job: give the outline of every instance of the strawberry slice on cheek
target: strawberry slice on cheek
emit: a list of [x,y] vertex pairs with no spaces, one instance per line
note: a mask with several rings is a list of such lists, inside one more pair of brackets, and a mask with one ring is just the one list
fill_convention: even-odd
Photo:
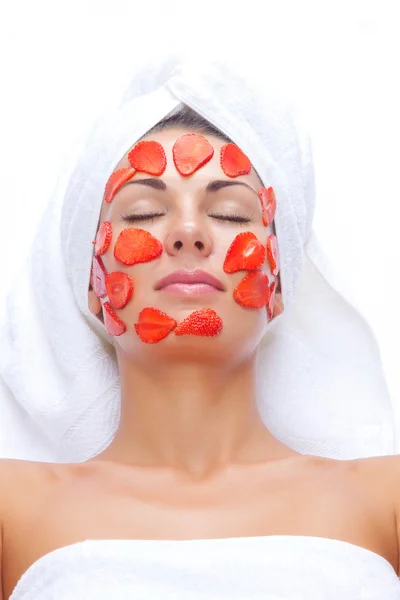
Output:
[[278,246],[276,237],[274,234],[270,234],[267,239],[267,255],[268,261],[271,271],[274,276],[277,276],[280,270],[280,263]]
[[128,228],[121,231],[117,239],[114,249],[114,256],[119,263],[131,266],[140,263],[152,261],[160,256],[163,250],[162,243],[153,236],[148,231],[137,228]]
[[92,263],[92,270],[91,281],[93,289],[95,293],[98,298],[103,298],[107,295],[105,284],[107,273],[101,258],[94,256]]
[[104,322],[107,332],[112,336],[118,336],[123,334],[126,330],[126,325],[119,318],[114,311],[110,303],[106,301],[103,306],[103,310]]
[[223,268],[226,273],[233,273],[242,270],[250,270],[257,269],[263,265],[266,257],[266,249],[252,232],[244,232],[237,235],[228,249]]
[[269,280],[267,274],[261,270],[257,270],[249,273],[244,278],[234,289],[233,296],[236,302],[242,306],[248,308],[262,308],[266,306],[270,298]]
[[131,278],[127,273],[117,271],[111,273],[106,276],[105,284],[108,297],[113,308],[120,309],[124,308],[132,297],[133,289],[133,282]]

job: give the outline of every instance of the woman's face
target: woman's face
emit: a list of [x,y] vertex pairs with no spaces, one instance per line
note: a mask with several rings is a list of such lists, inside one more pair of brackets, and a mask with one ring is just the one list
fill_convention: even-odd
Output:
[[[267,306],[257,307],[252,306],[251,294],[260,295],[260,281],[239,285],[254,269],[249,268],[227,273],[224,267],[228,251],[237,235],[248,231],[252,240],[255,236],[265,249],[268,236],[273,233],[271,224],[264,226],[259,191],[263,186],[253,168],[248,174],[232,177],[225,174],[220,162],[220,150],[227,142],[212,135],[202,133],[214,149],[213,157],[187,177],[182,175],[174,164],[173,145],[182,135],[194,132],[179,128],[173,128],[143,137],[143,141],[156,141],[164,148],[167,162],[165,170],[160,176],[138,171],[122,186],[109,203],[104,201],[101,209],[100,224],[107,220],[112,237],[108,248],[100,257],[107,273],[120,272],[127,274],[133,286],[132,295],[124,307],[112,309],[126,328],[125,332],[114,337],[115,345],[119,350],[141,359],[147,354],[147,349],[175,353],[190,358],[192,350],[195,357],[214,355],[222,358],[229,354],[239,359],[253,352],[262,337],[269,319]],[[144,241],[148,246],[144,261],[129,265],[120,261],[126,247],[121,242],[120,232],[139,228],[150,234]],[[217,287],[204,284],[186,283],[160,287],[160,281],[172,273],[183,270],[191,272],[201,270],[219,281]],[[273,276],[267,254],[257,269],[259,275],[278,286],[278,277]],[[91,289],[89,295],[89,307],[93,314],[98,314],[108,297],[100,300]],[[170,330],[161,340],[154,342],[151,337],[160,324]],[[232,260],[243,260],[246,267],[246,250],[238,244]],[[120,161],[115,170],[131,167],[128,157],[129,151]],[[276,293],[273,316],[281,312],[280,294]],[[189,318],[188,326],[178,335],[180,323]],[[192,322],[193,314],[202,309],[208,309]],[[254,246],[250,245],[247,253],[254,252]],[[142,329],[134,327],[142,321]],[[116,253],[116,244],[121,251]]]

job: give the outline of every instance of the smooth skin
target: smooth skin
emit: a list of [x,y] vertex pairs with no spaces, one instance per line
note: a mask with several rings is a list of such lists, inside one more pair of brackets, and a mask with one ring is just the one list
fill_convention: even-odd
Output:
[[[110,220],[114,239],[103,259],[107,271],[124,270],[134,279],[133,299],[116,314],[128,325],[126,334],[114,338],[121,379],[121,422],[115,438],[104,452],[81,464],[56,464],[7,459],[0,461],[0,514],[2,529],[2,600],[8,600],[19,578],[40,557],[58,548],[87,539],[180,539],[291,535],[325,537],[346,541],[371,550],[385,558],[399,574],[397,515],[400,507],[400,457],[394,456],[343,461],[299,454],[276,439],[263,424],[256,405],[255,366],[257,348],[267,325],[266,310],[246,309],[235,303],[231,293],[245,273],[225,274],[222,267],[229,244],[240,231],[251,231],[262,241],[273,229],[264,227],[257,191],[262,184],[255,172],[232,179],[224,174],[219,163],[219,150],[225,142],[214,136],[206,136],[215,149],[214,158],[189,177],[181,177],[172,160],[172,145],[181,134],[193,132],[180,128],[172,128],[144,138],[161,142],[167,155],[167,169],[160,178],[137,172],[131,181],[147,180],[147,184],[126,183],[109,205],[103,203],[100,220]],[[193,311],[206,306],[215,310],[223,320],[223,332],[214,338],[170,335],[158,344],[143,344],[132,327],[143,307],[159,308],[180,322]],[[165,250],[159,259],[132,266],[123,266],[115,260],[112,250],[120,230],[133,226],[145,229],[161,241]],[[176,297],[154,289],[156,282],[177,269],[203,269],[221,280],[226,290],[209,297]],[[159,212],[160,217],[128,223],[120,216]],[[87,298],[92,314],[101,315],[101,302],[90,289]],[[214,184],[214,191],[205,188],[214,181],[242,183],[251,186]],[[278,291],[274,315],[282,311],[282,299]],[[242,224],[227,218],[234,214],[250,220]],[[126,154],[116,168],[129,166]],[[272,282],[267,262],[264,267]]]

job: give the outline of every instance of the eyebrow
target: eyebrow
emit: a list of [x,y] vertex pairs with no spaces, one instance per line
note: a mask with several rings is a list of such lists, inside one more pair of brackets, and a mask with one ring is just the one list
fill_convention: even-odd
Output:
[[[225,187],[235,186],[239,185],[243,186],[247,188],[254,193],[257,194],[257,191],[247,184],[243,182],[230,181],[222,180],[215,180],[207,184],[205,189],[206,193],[212,192],[216,192],[221,189]],[[166,191],[168,187],[165,182],[161,179],[157,178],[149,178],[143,179],[131,180],[125,183],[123,187],[127,185],[134,184],[138,184],[150,187],[157,190]]]

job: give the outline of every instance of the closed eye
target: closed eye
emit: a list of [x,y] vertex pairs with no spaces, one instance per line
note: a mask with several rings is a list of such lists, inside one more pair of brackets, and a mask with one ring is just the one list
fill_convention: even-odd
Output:
[[237,214],[233,214],[229,215],[225,214],[212,213],[208,215],[216,219],[230,221],[240,223],[247,223],[253,220],[252,216],[249,215],[245,217]]
[[124,221],[131,222],[146,220],[150,220],[153,221],[155,217],[164,216],[164,213],[149,213],[147,214],[132,214],[134,215],[120,214],[120,215]]

